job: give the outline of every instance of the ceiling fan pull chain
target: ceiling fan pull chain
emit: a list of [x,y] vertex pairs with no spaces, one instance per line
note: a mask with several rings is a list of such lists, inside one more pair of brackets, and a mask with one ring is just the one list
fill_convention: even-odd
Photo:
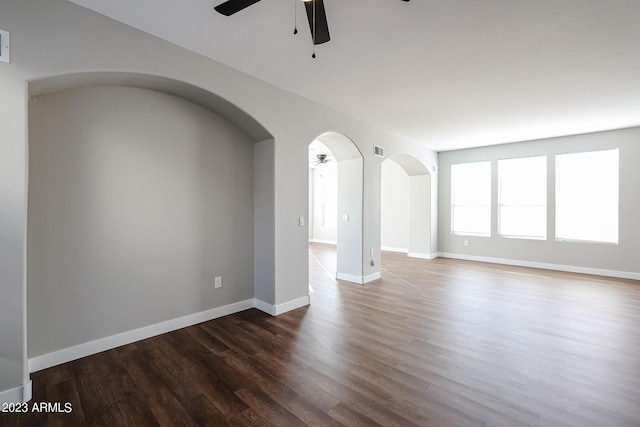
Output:
[[298,32],[297,25],[297,0],[293,0],[294,8],[294,29],[293,33],[295,36]]
[[313,40],[313,49],[312,58],[316,58],[315,50],[316,38],[316,0],[312,0],[313,12],[313,23],[312,27],[313,36],[312,34]]

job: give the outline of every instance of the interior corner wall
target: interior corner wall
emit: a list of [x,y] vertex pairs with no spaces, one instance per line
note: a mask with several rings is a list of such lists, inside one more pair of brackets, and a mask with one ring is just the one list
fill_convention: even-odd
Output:
[[[27,274],[28,340],[28,357],[35,357],[132,330],[253,298],[254,225],[253,208],[253,144],[245,134],[212,112],[182,99],[150,90],[125,87],[89,87],[33,98],[30,107],[30,153]],[[214,289],[214,276],[223,276],[223,288]]]
[[[637,164],[640,157],[640,128],[625,129],[478,148],[439,153],[439,252],[455,256],[514,261],[522,263],[536,263],[562,269],[580,268],[623,277],[640,277],[640,264],[637,259],[640,252],[640,226],[638,220],[640,209],[640,174]],[[498,159],[532,156],[548,155],[548,209],[547,240],[537,240],[504,238],[497,235],[497,197],[492,199],[492,228],[491,237],[480,237],[451,235],[451,164],[479,161],[491,161],[495,179]],[[556,241],[554,236],[555,200],[555,163],[553,159],[556,154],[611,149],[619,148],[619,245]],[[494,178],[492,194],[497,196],[497,184]],[[463,246],[466,239],[468,246]]]
[[274,139],[268,139],[254,144],[254,172],[253,176],[254,198],[254,298],[270,305],[275,305],[275,257],[273,248],[275,244],[275,213],[274,196],[275,192],[274,149]]
[[409,233],[410,225],[410,178],[401,166],[392,160],[385,160],[381,166],[381,246],[382,250],[389,250],[399,252],[408,252],[410,235]]

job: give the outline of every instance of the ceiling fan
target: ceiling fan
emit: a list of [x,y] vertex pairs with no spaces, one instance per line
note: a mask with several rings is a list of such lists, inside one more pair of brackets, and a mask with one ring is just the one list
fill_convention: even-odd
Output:
[[335,161],[335,159],[329,155],[327,154],[316,154],[315,157],[315,161],[311,155],[309,158],[309,167],[311,168],[315,168],[319,166],[323,166]]
[[329,162],[331,160],[327,158],[327,154],[317,154],[316,156],[317,160],[316,162],[316,166],[321,164],[325,164]]
[[[311,32],[313,44],[316,45],[328,42],[330,38],[328,26],[323,0],[303,0]],[[261,0],[228,0],[213,8],[218,12],[226,16],[230,16],[256,3]],[[293,32],[297,34],[297,27]],[[411,0],[401,0],[407,2]]]

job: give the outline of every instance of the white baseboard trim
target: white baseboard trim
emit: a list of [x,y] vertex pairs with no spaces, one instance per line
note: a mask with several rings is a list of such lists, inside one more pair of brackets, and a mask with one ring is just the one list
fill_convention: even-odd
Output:
[[317,243],[333,245],[337,245],[337,241],[330,240],[316,239],[310,239],[309,242],[312,243]]
[[289,301],[275,306],[275,316],[306,306],[310,305],[310,296],[308,295],[303,297],[302,297],[295,300]]
[[284,313],[306,306],[310,304],[310,296],[307,295],[303,297],[277,305],[273,305],[258,299],[254,299],[254,307],[264,312],[273,316],[277,316]]
[[360,284],[365,284],[370,282],[381,278],[381,272],[374,273],[366,276],[357,276],[338,272],[336,275],[336,279],[350,282]]
[[357,276],[344,273],[337,272],[336,275],[336,279],[350,282],[360,284],[364,283],[363,282],[363,276]]
[[611,277],[636,280],[640,280],[640,273],[611,270],[568,265],[537,262],[509,259],[498,258],[459,254],[439,252],[438,255],[440,257],[490,263],[535,268],[576,273]]
[[255,308],[268,314],[272,316],[275,316],[276,310],[276,306],[263,301],[258,299],[254,299],[254,304],[253,304]]
[[363,277],[363,284],[369,283],[373,281],[377,280],[381,278],[381,272],[377,272]]
[[247,300],[189,315],[159,323],[81,344],[29,359],[29,372],[33,373],[54,366],[124,345],[193,325],[252,308],[254,307],[253,299]]
[[32,381],[30,380],[21,386],[15,388],[0,392],[0,404],[9,403],[24,403],[30,401],[32,398]]
[[[256,308],[273,316],[279,315],[310,304],[310,296],[300,298],[277,305],[272,305],[257,299],[250,299],[174,319],[81,344],[29,359],[29,372],[31,373],[98,353],[138,341],[235,313],[252,308]],[[0,403],[5,398],[4,394],[9,392],[8,396],[15,401],[28,391],[28,400],[31,400],[31,382],[28,382],[28,390],[24,391],[20,388],[0,393]]]
[[402,253],[407,253],[410,251],[406,248],[395,247],[387,246],[382,246],[381,249],[383,251],[395,252]]
[[407,257],[416,258],[430,260],[434,258],[433,254],[429,254],[413,252],[409,252]]

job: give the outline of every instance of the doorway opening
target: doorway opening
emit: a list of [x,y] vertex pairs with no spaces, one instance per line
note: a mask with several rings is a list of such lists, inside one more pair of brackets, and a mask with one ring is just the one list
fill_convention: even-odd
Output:
[[363,157],[353,142],[344,135],[334,132],[329,132],[321,135],[309,144],[309,244],[332,245],[336,246],[336,256],[335,263],[325,261],[324,265],[335,266],[334,271],[326,271],[337,279],[363,284],[363,210]]
[[432,202],[431,191],[431,177],[426,166],[414,157],[406,154],[396,154],[384,160],[381,167],[381,250],[388,251],[406,253],[409,257],[431,259],[432,248],[431,207]]

